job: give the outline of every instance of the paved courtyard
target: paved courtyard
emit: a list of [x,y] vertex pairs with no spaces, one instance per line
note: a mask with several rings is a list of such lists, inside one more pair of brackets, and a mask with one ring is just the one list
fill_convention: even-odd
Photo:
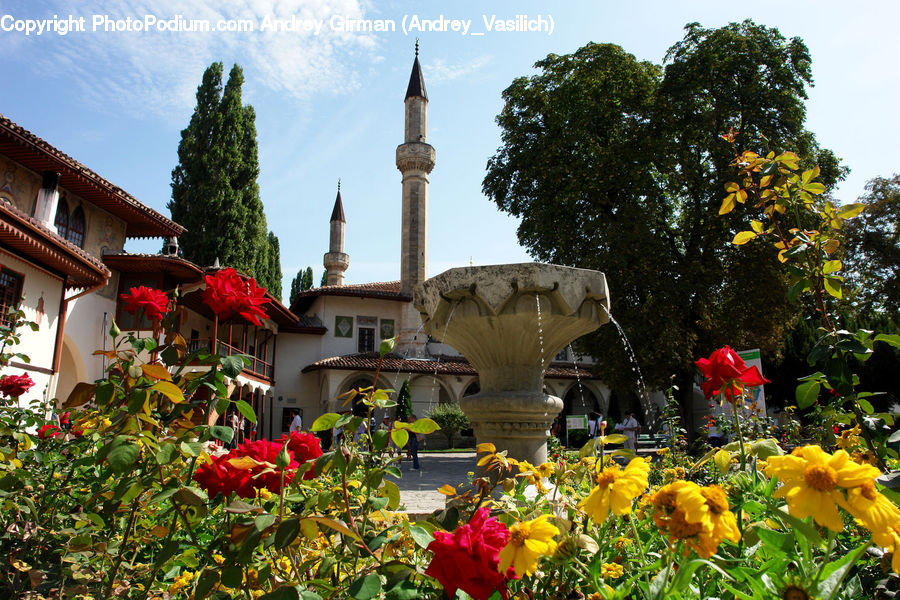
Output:
[[458,453],[420,453],[420,470],[411,470],[411,462],[405,459],[402,465],[402,478],[397,482],[401,492],[401,500],[411,517],[424,517],[444,507],[446,498],[436,490],[446,484],[455,485],[467,481],[467,473],[475,470],[476,452],[460,452]]

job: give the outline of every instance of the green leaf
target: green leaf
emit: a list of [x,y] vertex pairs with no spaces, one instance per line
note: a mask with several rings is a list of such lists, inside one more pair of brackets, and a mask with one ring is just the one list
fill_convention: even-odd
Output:
[[198,442],[181,442],[180,446],[181,452],[188,456],[196,457],[201,455],[204,451],[203,445]]
[[862,203],[853,203],[842,206],[840,210],[838,211],[837,216],[843,219],[848,219],[853,218],[861,213],[865,209],[866,205]]
[[419,598],[420,594],[417,585],[408,580],[401,580],[396,585],[386,592],[385,596],[385,600],[413,600]]
[[774,438],[766,438],[751,442],[749,452],[761,460],[765,460],[773,456],[783,456],[785,453],[778,443]]
[[156,454],[156,459],[159,464],[163,465],[171,463],[177,455],[177,450],[174,444],[168,443],[162,444],[159,450]]
[[409,430],[415,433],[427,435],[441,429],[437,422],[429,418],[420,418],[409,425]]
[[206,493],[200,489],[187,486],[189,487],[183,487],[176,491],[173,497],[176,500],[180,503],[196,506],[201,506],[206,504],[208,500]]
[[795,396],[795,400],[798,407],[801,410],[813,405],[817,399],[822,385],[817,381],[808,381],[796,387]]
[[243,582],[243,568],[236,566],[231,566],[223,569],[222,574],[222,582],[225,587],[237,588],[241,586]]
[[252,408],[246,401],[242,400],[238,400],[234,403],[236,407],[243,416],[252,423],[255,424],[257,423],[257,419],[255,414]]
[[281,549],[291,544],[296,539],[300,532],[300,518],[293,518],[284,521],[280,524],[275,534],[274,543],[276,549]]
[[228,377],[233,378],[237,377],[242,372],[245,365],[244,357],[239,355],[234,355],[232,356],[222,357],[220,360],[223,374]]
[[234,431],[231,427],[225,426],[217,426],[210,426],[210,433],[213,438],[221,441],[227,444],[231,442],[234,437]]
[[373,443],[374,449],[379,452],[385,448],[387,444],[389,437],[389,432],[383,429],[379,429],[372,433]]
[[879,334],[875,336],[874,341],[878,342],[878,341],[886,343],[896,348],[900,349],[900,335],[890,334]]
[[312,432],[329,430],[333,428],[335,424],[342,415],[335,413],[325,413],[315,420],[310,428]]
[[[311,598],[308,596],[302,595],[298,587],[294,586],[287,587],[287,586],[266,594],[260,597],[260,600],[305,600]],[[317,595],[315,595],[316,598],[321,598]]]
[[830,295],[838,299],[842,299],[842,286],[840,277],[832,276],[824,276],[824,283],[825,291]]
[[409,531],[410,535],[418,546],[424,549],[435,539],[428,531],[421,527],[417,526],[410,526]]
[[897,430],[890,435],[888,439],[888,443],[896,443],[900,442],[900,429]]
[[391,438],[394,444],[399,448],[403,448],[407,443],[409,438],[409,434],[406,430],[402,429],[392,429],[390,433]]
[[382,587],[380,577],[376,574],[370,573],[362,577],[356,579],[350,586],[348,591],[353,599],[360,600],[368,600],[380,594]]
[[200,576],[197,583],[194,594],[194,598],[202,598],[206,597],[215,584],[218,583],[219,579],[218,573],[207,568]]
[[264,531],[274,524],[278,516],[269,513],[265,513],[257,516],[254,520],[254,527],[260,531]]
[[857,402],[864,413],[868,415],[872,415],[875,411],[873,406],[870,402],[866,400],[861,398],[857,398]]
[[116,438],[113,442],[113,446],[105,458],[113,471],[118,474],[125,473],[137,459],[140,453],[140,445],[126,441],[121,438]]
[[833,600],[840,589],[843,580],[859,558],[866,550],[869,545],[868,541],[854,550],[825,565],[821,573],[827,577],[818,584],[818,594],[822,597],[828,600]]
[[387,507],[390,510],[397,510],[400,504],[400,491],[398,486],[394,483],[390,481],[384,481],[379,491],[380,494],[386,496],[389,500]]

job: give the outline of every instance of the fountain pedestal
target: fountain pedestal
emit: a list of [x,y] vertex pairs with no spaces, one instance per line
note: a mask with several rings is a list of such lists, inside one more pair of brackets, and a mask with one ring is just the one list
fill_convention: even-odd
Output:
[[544,371],[558,352],[574,340],[607,322],[609,304],[605,276],[600,272],[539,263],[453,268],[422,283],[414,292],[414,307],[420,311],[425,332],[460,351],[478,371],[481,391],[460,400],[460,406],[470,418],[478,442],[492,442],[500,450],[507,450],[510,457],[540,465],[547,457],[546,440],[553,420],[563,408],[563,400],[543,392]]

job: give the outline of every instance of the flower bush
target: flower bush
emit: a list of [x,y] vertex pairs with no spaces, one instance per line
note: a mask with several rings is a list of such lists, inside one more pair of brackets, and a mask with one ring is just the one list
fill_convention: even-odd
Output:
[[[829,330],[817,352],[830,366],[800,383],[798,405],[827,404],[831,416],[852,425],[829,447],[805,443],[787,454],[778,440],[758,435],[742,416],[748,388],[765,381],[726,347],[699,361],[705,395],[731,409],[731,442],[700,457],[689,456],[674,404],[664,410],[668,445],[642,457],[618,448],[624,436],[604,433],[577,452],[558,452],[550,462],[535,465],[509,456],[489,442],[478,445],[477,476],[457,487],[446,484],[447,508],[414,522],[403,510],[393,447],[405,447],[411,435],[432,433],[440,427],[431,419],[395,423],[390,430],[369,428],[371,412],[396,406],[392,390],[356,389],[343,399],[366,407],[367,415],[327,413],[312,423],[311,432],[342,428],[346,433],[337,447],[322,449],[313,433],[292,433],[277,440],[254,440],[225,451],[235,433],[215,419],[233,409],[256,422],[250,405],[228,397],[226,381],[242,372],[244,358],[189,351],[186,341],[174,331],[173,297],[160,290],[133,288],[124,301],[156,322],[149,337],[121,333],[114,325],[107,376],[96,383],[81,383],[56,408],[69,414],[70,430],[39,402],[23,405],[18,400],[30,384],[18,375],[0,377],[0,556],[0,596],[35,599],[251,599],[274,600],[444,598],[458,600],[534,599],[859,598],[897,595],[900,560],[900,512],[897,506],[897,453],[868,427],[874,416],[844,370],[846,354],[863,354],[877,341],[893,344],[893,338]],[[734,205],[758,192],[767,216],[778,220],[796,182],[799,208],[817,207],[833,221],[844,217],[801,198],[815,196],[814,175],[796,174],[791,157],[742,157],[743,180],[728,189]],[[219,320],[238,315],[254,323],[265,319],[265,291],[228,268],[207,277],[204,299]],[[829,235],[789,233],[778,253],[786,260],[832,248]],[[0,349],[0,367],[10,362],[20,326],[32,326],[14,309]],[[834,268],[817,259],[807,264],[814,272],[802,282],[820,302],[817,283],[834,282]],[[758,223],[752,237],[781,234]],[[836,400],[819,400],[820,390],[836,390]],[[761,197],[768,186],[776,186],[775,200]],[[382,357],[393,348],[390,339],[381,346]]]

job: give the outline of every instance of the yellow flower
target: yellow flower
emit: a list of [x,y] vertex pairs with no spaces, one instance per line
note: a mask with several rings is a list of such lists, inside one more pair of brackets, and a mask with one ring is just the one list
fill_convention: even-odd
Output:
[[215,562],[220,565],[224,563],[225,561],[225,557],[221,554],[217,553],[213,553],[212,557]]
[[[706,503],[700,491],[700,486],[692,482],[684,481],[676,481],[661,488],[653,495],[651,500],[655,509],[653,517],[658,528],[662,531],[667,533],[671,542],[691,538],[699,534],[703,530],[701,506]],[[689,511],[693,518],[690,522],[687,517]]]
[[708,558],[714,554],[723,539],[739,542],[740,534],[734,514],[730,511],[728,501],[724,491],[718,486],[714,485],[703,487],[689,481],[678,481],[660,489],[653,497],[653,503],[657,510],[654,514],[654,520],[659,528],[668,533],[671,544],[679,540],[684,540],[688,549],[693,548],[702,558]]
[[554,468],[552,464],[548,462],[546,462],[536,467],[536,471],[541,478],[548,478],[554,473]]
[[532,575],[541,556],[554,554],[558,545],[552,538],[560,533],[558,528],[547,522],[549,515],[542,515],[531,521],[524,521],[510,527],[511,539],[499,554],[499,573],[505,573],[511,565],[518,576]]
[[858,425],[850,429],[844,430],[836,441],[836,446],[841,449],[849,449],[859,444],[859,435],[862,433]]
[[622,565],[615,563],[603,563],[601,566],[601,570],[600,575],[604,580],[609,579],[616,579],[623,576],[624,572],[624,569]]
[[601,524],[607,517],[611,509],[616,515],[624,515],[631,511],[633,499],[640,495],[648,486],[647,476],[651,466],[642,458],[633,458],[623,471],[615,464],[604,469],[598,475],[596,480],[597,484],[586,499],[581,501],[578,506],[584,510],[596,524]]
[[841,490],[849,490],[871,482],[881,474],[877,468],[852,462],[849,455],[843,450],[838,450],[832,457],[815,444],[795,449],[790,456],[773,456],[768,459],[765,474],[780,480],[784,484],[774,493],[774,497],[786,499],[790,513],[800,519],[812,515],[816,523],[837,532],[843,530],[843,521],[838,510],[839,505],[848,508],[846,500]]
[[194,573],[190,571],[185,571],[176,577],[168,589],[169,594],[174,594],[190,585],[193,581],[194,577]]
[[705,559],[713,555],[723,539],[727,539],[735,543],[739,542],[741,537],[734,514],[729,509],[729,504],[724,490],[717,485],[712,485],[701,488],[701,494],[706,501],[705,505],[706,511],[704,520],[708,525],[700,534],[699,539],[698,554]]
[[873,535],[873,539],[878,545],[887,547],[893,545],[893,529],[900,521],[900,509],[890,500],[875,489],[874,482],[869,481],[847,491],[848,510],[858,522],[871,531]]
[[260,499],[264,501],[268,500],[273,497],[274,494],[267,489],[263,487],[258,490]]

